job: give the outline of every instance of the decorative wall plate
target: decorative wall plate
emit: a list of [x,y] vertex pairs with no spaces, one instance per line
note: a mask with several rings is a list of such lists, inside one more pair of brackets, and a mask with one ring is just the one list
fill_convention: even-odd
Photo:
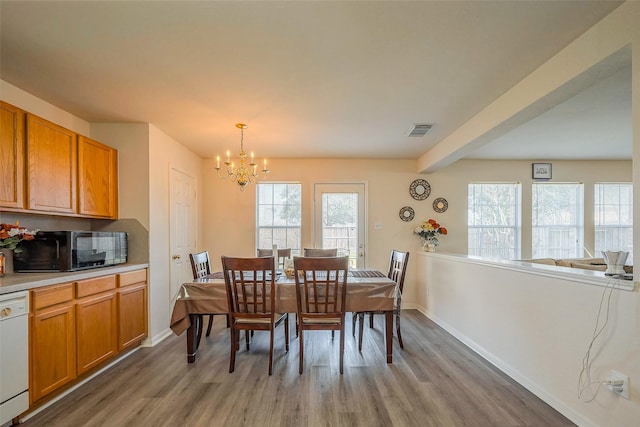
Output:
[[431,188],[429,183],[423,179],[415,179],[411,184],[409,190],[411,197],[417,200],[424,200],[428,198],[431,192]]
[[399,213],[400,219],[406,222],[408,222],[414,219],[415,215],[414,209],[408,206],[404,206],[406,207],[401,208]]
[[442,198],[436,198],[433,203],[433,207],[434,211],[438,213],[442,213],[446,211],[448,208],[448,203],[446,199]]

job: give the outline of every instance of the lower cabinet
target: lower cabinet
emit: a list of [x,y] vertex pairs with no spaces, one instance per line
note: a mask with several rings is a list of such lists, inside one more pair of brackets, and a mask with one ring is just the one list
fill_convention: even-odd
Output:
[[118,284],[118,312],[119,320],[118,349],[121,350],[138,345],[147,335],[147,270],[139,270],[131,272],[120,274]]
[[75,317],[74,313],[72,284],[63,284],[32,292],[32,306],[34,311],[31,319],[30,354],[30,401],[35,401],[65,385],[76,378],[76,361],[75,356],[76,348]]
[[116,297],[116,275],[105,277],[76,282],[76,319],[77,347],[77,371],[78,375],[82,374],[118,353],[117,337],[118,331]]
[[82,377],[86,373],[110,360],[121,351],[139,345],[147,335],[147,270],[143,269],[116,275],[110,275],[76,282],[44,287],[31,290],[30,341],[29,369],[30,375],[30,401],[38,405],[45,401],[44,397]]

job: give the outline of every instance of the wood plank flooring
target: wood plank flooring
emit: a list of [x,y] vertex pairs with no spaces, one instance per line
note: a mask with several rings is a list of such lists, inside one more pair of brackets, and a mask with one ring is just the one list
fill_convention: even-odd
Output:
[[570,426],[574,424],[478,356],[446,332],[415,310],[403,310],[402,327],[405,349],[401,350],[394,336],[394,364],[385,364],[383,316],[375,316],[375,329],[370,329],[366,320],[362,354],[357,351],[357,339],[352,336],[349,313],[346,332],[344,374],[340,376],[338,363],[339,335],[332,341],[328,331],[309,331],[305,333],[305,362],[303,375],[298,374],[299,343],[295,335],[291,315],[291,345],[289,353],[285,352],[283,327],[276,329],[273,376],[268,376],[268,332],[255,332],[249,353],[245,350],[243,340],[236,361],[235,373],[229,374],[229,336],[223,316],[217,316],[210,337],[203,339],[196,363],[186,364],[186,336],[172,336],[153,348],[144,348],[25,422],[22,426],[294,426],[431,426],[438,427],[479,426],[483,427],[536,426]]

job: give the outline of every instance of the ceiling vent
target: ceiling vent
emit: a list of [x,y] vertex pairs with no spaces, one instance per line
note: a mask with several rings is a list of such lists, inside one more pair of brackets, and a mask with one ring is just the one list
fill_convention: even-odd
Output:
[[414,124],[409,130],[407,134],[407,136],[412,137],[419,137],[423,136],[430,131],[433,126],[432,124]]

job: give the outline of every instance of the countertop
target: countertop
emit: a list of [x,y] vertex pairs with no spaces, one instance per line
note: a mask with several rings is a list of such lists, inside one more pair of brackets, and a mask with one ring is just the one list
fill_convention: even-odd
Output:
[[137,270],[144,268],[148,268],[148,263],[144,263],[134,264],[128,263],[110,267],[106,267],[80,271],[70,272],[53,272],[31,273],[12,273],[0,278],[0,294],[4,294],[37,288],[39,287],[80,280]]

